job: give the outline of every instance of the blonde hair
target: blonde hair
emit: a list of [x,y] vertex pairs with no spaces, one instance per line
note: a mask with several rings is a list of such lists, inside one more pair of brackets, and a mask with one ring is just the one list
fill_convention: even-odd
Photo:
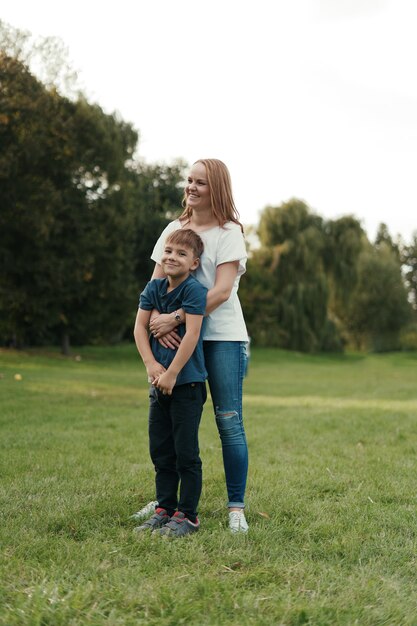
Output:
[[[229,221],[239,224],[243,233],[243,227],[239,219],[239,213],[235,205],[233,197],[230,173],[226,165],[221,161],[217,159],[199,159],[193,164],[201,163],[205,166],[206,170],[211,199],[211,205],[213,213],[218,222],[222,226]],[[187,206],[187,196],[185,191],[182,203],[184,210],[179,219],[190,220],[192,213],[192,208]]]
[[166,239],[165,244],[173,243],[171,244],[181,245],[190,249],[193,253],[196,258],[200,258],[202,254],[204,249],[204,245],[202,240],[200,236],[194,231],[190,229],[178,229],[169,234]]

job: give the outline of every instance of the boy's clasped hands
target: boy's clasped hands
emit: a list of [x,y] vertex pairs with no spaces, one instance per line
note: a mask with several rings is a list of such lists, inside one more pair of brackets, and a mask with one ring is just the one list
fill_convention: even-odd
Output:
[[156,361],[152,366],[147,368],[148,380],[149,383],[160,391],[161,391],[163,395],[172,395],[172,390],[175,385],[177,377],[173,373],[167,372],[165,367],[161,364]]

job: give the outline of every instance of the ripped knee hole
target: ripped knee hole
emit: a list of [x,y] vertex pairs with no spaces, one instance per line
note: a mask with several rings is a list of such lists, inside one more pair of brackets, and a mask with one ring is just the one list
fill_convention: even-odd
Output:
[[228,418],[237,416],[239,414],[235,411],[221,411],[216,408],[216,412],[215,414],[217,419]]

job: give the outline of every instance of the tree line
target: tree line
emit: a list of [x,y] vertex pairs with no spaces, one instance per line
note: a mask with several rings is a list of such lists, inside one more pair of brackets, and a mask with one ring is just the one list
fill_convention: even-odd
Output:
[[310,352],[325,351],[342,351],[346,346],[376,351],[404,349],[417,349],[417,230],[413,235],[411,242],[408,246],[399,238],[394,241],[385,224],[380,224],[375,241],[371,243],[356,217],[349,215],[333,220],[325,220],[310,209],[306,203],[296,198],[275,207],[266,207],[262,213],[257,231],[260,244],[252,253],[247,274],[240,292],[243,306],[252,338],[256,344]]
[[[69,97],[56,84],[63,63],[50,58],[57,46],[47,39],[40,48],[49,78],[41,80],[30,68],[27,37],[0,23],[0,345],[22,346],[59,343],[67,354],[71,344],[114,342],[130,337],[139,293],[152,273],[151,250],[162,229],[180,210],[186,163],[179,160],[169,165],[147,164],[135,157],[139,132],[116,114],[106,114],[98,104],[90,103],[82,93]],[[251,251],[247,273],[242,279],[240,293],[251,337],[256,344],[306,351],[341,350],[348,344],[376,349],[391,349],[405,346],[417,348],[417,333],[411,323],[415,320],[417,297],[417,235],[408,246],[393,240],[383,224],[374,243],[369,242],[357,219],[348,216],[328,222],[310,210],[304,202],[295,199],[280,206],[264,208],[257,230],[260,245]]]

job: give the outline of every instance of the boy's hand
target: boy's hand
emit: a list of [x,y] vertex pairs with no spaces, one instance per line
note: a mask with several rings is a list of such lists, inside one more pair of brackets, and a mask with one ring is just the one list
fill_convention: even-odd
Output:
[[162,374],[155,380],[154,380],[152,384],[165,395],[172,395],[172,390],[175,385],[176,381],[176,376],[167,371]]
[[165,367],[156,361],[154,363],[146,368],[148,377],[148,382],[153,384],[158,378],[161,375],[166,371]]

